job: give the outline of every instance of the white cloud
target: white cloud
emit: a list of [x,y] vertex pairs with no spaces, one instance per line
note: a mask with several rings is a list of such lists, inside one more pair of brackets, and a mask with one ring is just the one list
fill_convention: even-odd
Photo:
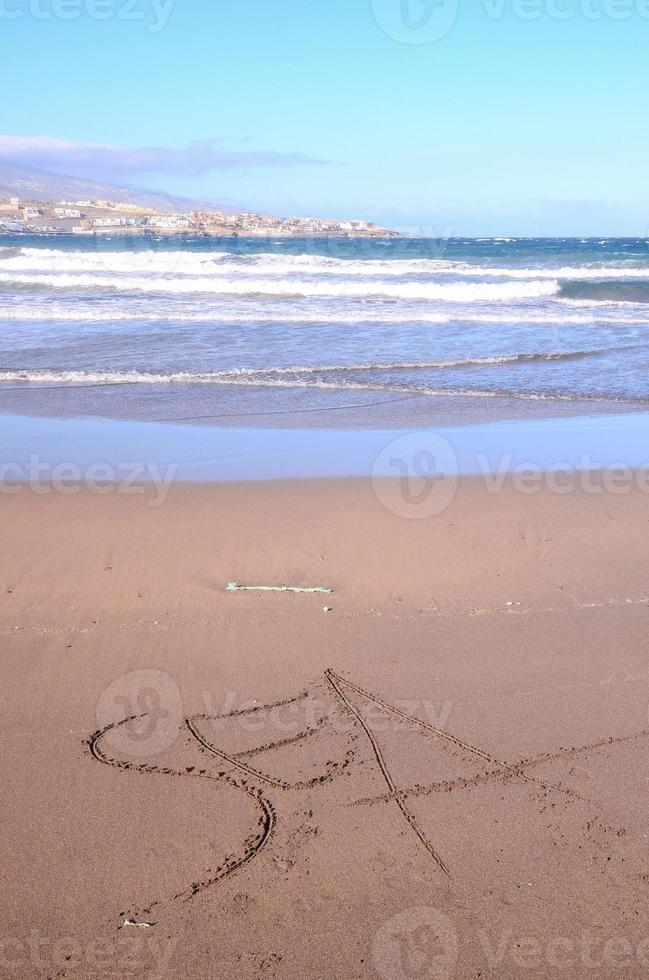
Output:
[[99,177],[135,177],[159,174],[187,177],[208,174],[221,169],[244,169],[248,167],[291,167],[322,162],[300,153],[285,153],[269,150],[229,150],[221,147],[216,139],[194,141],[184,148],[162,147],[147,147],[131,148],[113,144],[71,141],[45,136],[20,137],[0,134],[0,159],[18,164],[71,175]]

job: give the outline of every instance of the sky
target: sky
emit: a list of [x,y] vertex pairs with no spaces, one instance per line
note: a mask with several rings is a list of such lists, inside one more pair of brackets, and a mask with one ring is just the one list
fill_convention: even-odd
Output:
[[649,231],[649,126],[649,0],[0,0],[0,85],[0,159],[272,213],[370,219],[397,229],[428,235],[648,235]]

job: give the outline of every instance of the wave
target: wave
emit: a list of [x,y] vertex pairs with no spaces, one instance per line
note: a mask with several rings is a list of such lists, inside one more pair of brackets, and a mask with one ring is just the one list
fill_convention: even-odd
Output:
[[495,398],[534,401],[567,402],[571,403],[580,402],[607,404],[649,405],[649,397],[633,397],[622,394],[596,395],[590,393],[534,392],[500,387],[490,388],[443,387],[422,385],[386,383],[375,381],[345,380],[331,381],[323,380],[307,381],[297,378],[265,378],[262,372],[253,372],[249,375],[222,374],[200,375],[180,372],[173,374],[146,374],[133,371],[119,372],[47,371],[31,372],[5,371],[0,373],[0,382],[28,381],[50,387],[89,387],[147,383],[152,384],[183,384],[210,383],[235,386],[290,388],[311,388],[337,390],[374,391],[436,397],[490,399]]
[[580,266],[563,266],[551,264],[544,266],[493,266],[459,260],[451,260],[438,256],[425,258],[355,259],[312,254],[294,255],[267,253],[239,255],[228,252],[206,252],[139,249],[118,251],[101,250],[81,251],[30,248],[18,249],[0,250],[0,269],[7,272],[47,273],[98,272],[109,274],[168,274],[218,277],[235,274],[239,276],[323,275],[355,277],[399,277],[429,274],[440,274],[479,278],[542,279],[576,280],[585,279],[631,279],[649,275],[649,264],[626,260],[624,265],[585,264]]
[[616,311],[608,313],[599,309],[594,310],[591,302],[574,300],[566,302],[566,306],[593,310],[590,314],[565,313],[558,308],[546,314],[531,310],[522,313],[505,310],[501,313],[460,311],[430,312],[401,307],[394,305],[369,312],[344,307],[326,310],[319,308],[302,309],[292,314],[266,308],[247,312],[227,311],[220,307],[211,309],[201,306],[200,312],[191,312],[186,309],[136,311],[130,304],[109,309],[97,309],[91,305],[84,306],[80,300],[70,307],[48,303],[44,305],[21,302],[20,306],[0,306],[0,322],[120,323],[139,322],[154,324],[172,323],[223,324],[286,324],[327,326],[380,324],[411,325],[479,324],[572,326],[604,324],[646,326],[646,316],[640,312],[630,313],[636,304],[627,304],[630,311],[625,314],[619,311],[621,304],[611,303]]
[[525,399],[529,401],[608,402],[649,405],[644,363],[649,347],[649,253],[585,250],[583,265],[577,247],[556,248],[443,250],[348,247],[348,258],[322,244],[319,254],[292,254],[294,249],[249,253],[223,242],[218,253],[198,245],[193,252],[177,243],[128,250],[124,240],[85,249],[86,241],[72,247],[0,249],[0,349],[5,352],[0,378],[6,389],[133,385],[139,393],[177,386],[183,401],[204,386],[200,400],[240,399],[244,391],[262,399],[264,389],[313,389],[318,390],[402,393],[407,396]]
[[208,372],[163,372],[132,370],[121,371],[45,370],[0,370],[0,381],[9,382],[87,384],[214,384],[270,382],[274,379],[369,372],[379,373],[384,372],[444,370],[472,367],[487,367],[530,363],[567,361],[599,356],[616,350],[625,351],[628,347],[589,350],[529,352],[515,354],[426,361],[371,362],[347,364],[331,364],[261,368],[237,368]]
[[453,369],[471,367],[486,367],[530,363],[578,360],[618,351],[632,349],[637,345],[626,345],[618,348],[602,348],[591,350],[535,352],[529,352],[507,355],[496,355],[443,360],[418,361],[377,362],[336,365],[297,366],[257,369],[234,369],[230,371],[215,372],[211,375],[204,375],[211,378],[250,377],[344,373],[351,372],[387,372]]
[[214,279],[209,277],[179,278],[144,278],[135,276],[119,279],[87,274],[60,273],[53,275],[18,275],[14,273],[0,273],[0,282],[17,288],[40,287],[55,290],[84,289],[101,289],[118,292],[137,292],[175,294],[204,294],[289,297],[294,298],[353,298],[362,299],[383,298],[407,300],[439,300],[449,302],[492,302],[549,297],[559,292],[558,281],[489,284],[460,282],[456,283],[350,283],[261,278],[255,279]]

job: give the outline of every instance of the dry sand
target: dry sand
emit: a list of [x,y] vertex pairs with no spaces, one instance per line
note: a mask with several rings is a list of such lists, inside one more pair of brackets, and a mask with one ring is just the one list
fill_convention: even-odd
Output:
[[[453,505],[437,517],[412,521],[383,507],[367,481],[176,486],[162,507],[150,508],[147,495],[38,494],[26,489],[0,499],[3,764],[0,975],[21,977],[328,978],[641,977],[649,972],[649,829],[647,825],[649,665],[648,497],[638,491],[625,495],[487,493],[476,480],[464,480]],[[332,587],[333,595],[225,592],[229,582]]]

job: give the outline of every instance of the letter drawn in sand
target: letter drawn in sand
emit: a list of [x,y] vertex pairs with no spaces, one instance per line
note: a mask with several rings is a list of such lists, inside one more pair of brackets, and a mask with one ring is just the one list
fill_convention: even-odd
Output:
[[[366,757],[385,784],[385,793],[345,804],[349,806],[395,805],[424,853],[444,876],[452,878],[452,866],[420,825],[407,801],[439,791],[464,790],[481,783],[500,779],[503,785],[521,782],[547,793],[558,793],[573,801],[590,802],[569,787],[544,781],[530,771],[534,765],[555,761],[617,742],[626,742],[649,735],[648,729],[630,735],[513,762],[502,761],[445,730],[409,714],[359,686],[330,668],[315,686],[324,694],[326,709],[318,718],[312,715],[298,732],[241,750],[215,744],[206,729],[210,724],[221,742],[225,722],[239,723],[239,732],[254,733],[258,727],[240,723],[247,718],[277,717],[278,709],[295,709],[314,697],[313,689],[271,704],[259,704],[221,715],[199,714],[183,718],[182,726],[189,738],[189,744],[217,764],[212,768],[199,768],[192,759],[183,769],[111,757],[103,743],[107,735],[122,727],[143,721],[146,715],[132,715],[114,722],[94,733],[87,744],[95,761],[125,771],[187,779],[198,778],[237,790],[256,814],[256,822],[237,850],[217,868],[203,874],[171,896],[172,900],[188,899],[221,882],[252,862],[272,841],[285,796],[293,792],[326,791],[325,787],[355,763],[359,737],[366,743]],[[371,721],[363,715],[362,703],[429,740],[437,741],[463,759],[478,763],[480,771],[467,777],[414,786],[398,785],[398,776],[389,765]],[[295,780],[259,768],[255,758],[323,741],[327,759],[317,775]],[[347,745],[338,749],[339,757],[332,759],[326,740],[333,741],[342,733]]]

